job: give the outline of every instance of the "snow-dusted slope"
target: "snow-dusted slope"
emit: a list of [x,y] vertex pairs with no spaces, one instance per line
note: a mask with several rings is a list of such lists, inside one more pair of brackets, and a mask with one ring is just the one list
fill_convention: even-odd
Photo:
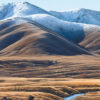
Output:
[[52,15],[65,21],[69,21],[73,22],[82,23],[89,24],[100,25],[100,11],[96,11],[87,9],[80,8],[82,9],[77,9],[63,12],[50,11],[50,12]]
[[34,20],[34,21],[39,23],[39,24],[43,25],[48,28],[62,35],[66,38],[72,41],[76,42],[80,42],[84,37],[84,25],[83,24],[79,24],[65,21],[63,21],[53,16],[45,14],[37,14],[33,15],[29,16],[31,17],[28,16],[27,18]]
[[41,13],[45,13],[48,14],[50,13],[34,5],[27,2],[22,2],[24,3],[20,2],[22,3],[11,3],[5,4],[0,6],[0,20],[11,17],[14,17],[12,16],[16,17],[29,15]]
[[3,5],[1,3],[0,8],[0,20],[11,17],[17,17],[30,15],[39,14],[48,14],[56,17],[62,20],[67,21],[80,23],[91,24],[100,25],[100,11],[97,11],[86,9],[81,8],[83,9],[78,9],[62,12],[50,11],[50,12],[43,9],[27,2],[21,2],[19,3],[10,3]]

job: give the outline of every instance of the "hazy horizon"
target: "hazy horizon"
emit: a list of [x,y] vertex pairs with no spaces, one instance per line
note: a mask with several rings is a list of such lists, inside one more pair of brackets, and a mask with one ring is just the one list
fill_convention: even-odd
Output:
[[5,5],[5,3],[16,2],[29,2],[42,8],[48,10],[63,11],[69,10],[73,9],[82,8],[90,9],[100,11],[100,5],[99,7],[100,0],[92,0],[92,3],[91,0],[2,0],[4,1],[0,1],[0,3],[4,3]]

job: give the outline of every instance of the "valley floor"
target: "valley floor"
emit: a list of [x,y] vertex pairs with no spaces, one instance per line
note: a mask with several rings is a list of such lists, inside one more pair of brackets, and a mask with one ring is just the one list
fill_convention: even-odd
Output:
[[27,77],[44,78],[70,78],[98,78],[96,79],[100,78],[100,56],[90,56],[86,55],[74,56],[52,56],[48,55],[50,56],[43,56],[25,57],[0,57],[0,76],[18,77]]

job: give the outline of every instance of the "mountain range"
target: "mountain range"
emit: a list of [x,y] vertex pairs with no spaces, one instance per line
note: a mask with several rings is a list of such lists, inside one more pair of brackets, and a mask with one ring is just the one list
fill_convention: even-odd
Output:
[[31,56],[35,54],[37,55],[44,54],[63,55],[68,55],[87,54],[91,55],[94,54],[100,54],[100,11],[96,11],[82,8],[63,12],[49,11],[47,11],[39,7],[34,5],[27,2],[22,2],[24,3],[11,3],[5,4],[0,6],[0,55],[2,56],[6,55],[11,56],[20,55]]

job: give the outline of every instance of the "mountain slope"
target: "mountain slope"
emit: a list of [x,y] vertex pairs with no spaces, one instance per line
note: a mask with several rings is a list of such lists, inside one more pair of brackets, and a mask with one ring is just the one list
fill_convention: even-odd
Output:
[[85,39],[84,37],[83,42],[82,40],[79,44],[82,46],[83,46],[89,50],[95,53],[96,53],[100,54],[100,27],[93,27],[95,28],[85,30]]
[[34,21],[39,23],[40,24],[41,24],[46,27],[56,32],[61,35],[67,39],[76,43],[77,43],[83,40],[84,36],[84,26],[86,25],[75,23],[64,21],[61,20],[57,18],[50,15],[44,14],[36,14],[34,15],[28,16],[27,18],[34,20]]
[[[70,21],[74,21],[77,19],[75,19],[76,17],[74,16],[80,16],[80,18],[83,18],[82,14],[88,13],[90,17],[91,14],[92,16],[92,12],[94,15],[94,12],[91,11],[86,9],[81,9],[76,11],[66,12],[65,14],[61,13],[63,14],[60,13],[61,17],[54,15],[55,13],[48,12],[38,7],[27,2],[23,3],[19,3],[15,4],[16,3],[10,3],[6,5],[1,6],[0,11],[1,9],[2,14],[1,19],[3,19],[7,18],[12,17],[12,19],[16,17],[25,17],[23,18],[28,17],[26,18],[31,19],[35,21],[52,30],[56,32],[64,37],[69,40],[75,43],[79,43],[80,42],[84,39],[85,35],[84,31],[86,30],[84,29],[88,27],[88,29],[91,28],[92,25],[88,25],[80,23],[68,22]],[[85,19],[82,21],[86,21],[87,19],[89,23],[89,19],[91,20],[93,18],[91,18],[86,17],[86,20]],[[68,20],[68,21],[63,21],[63,18],[71,18],[69,19]],[[54,17],[55,16],[57,17]]]
[[93,25],[81,24],[70,22],[60,20],[55,17],[49,15],[43,14],[35,14],[37,15],[33,15],[29,17],[28,18],[33,20],[52,30],[56,32],[68,40],[80,45],[90,51],[100,54],[100,26]]
[[[63,37],[52,31],[43,26],[33,22],[26,21],[26,22],[18,24],[16,24],[16,23],[5,28],[0,31],[0,54],[3,55],[20,55],[29,56],[43,54],[48,54],[69,55],[84,54],[88,54],[88,51],[67,40]],[[7,23],[7,21],[3,21],[2,24]]]
[[[99,19],[100,12],[98,11],[94,11],[86,9],[80,9],[72,11],[62,12],[53,12],[55,11],[49,12],[44,10],[38,7],[27,2],[23,3],[20,3],[14,4],[16,3],[11,3],[4,5],[0,6],[0,15],[1,13],[0,19],[3,20],[3,19],[6,21],[0,21],[0,46],[0,50],[7,53],[7,49],[9,51],[7,48],[12,48],[17,46],[11,44],[13,44],[19,43],[18,46],[21,43],[28,43],[25,41],[30,41],[30,39],[32,39],[31,42],[33,41],[37,47],[38,46],[39,48],[43,48],[41,50],[36,48],[34,48],[38,53],[43,51],[50,52],[50,54],[52,50],[48,51],[45,50],[48,50],[45,48],[50,48],[44,43],[47,42],[46,43],[51,44],[48,46],[51,46],[52,43],[50,42],[51,43],[48,42],[49,40],[42,38],[40,40],[40,37],[44,37],[48,38],[52,36],[48,34],[45,35],[42,33],[38,35],[32,36],[32,37],[35,37],[36,41],[39,41],[35,43],[35,42],[34,38],[33,39],[28,37],[28,38],[25,36],[29,36],[25,34],[27,33],[31,33],[30,34],[34,33],[36,34],[37,33],[37,29],[35,28],[32,29],[30,24],[38,23],[37,26],[38,27],[42,30],[44,29],[47,33],[56,33],[56,35],[54,38],[54,35],[51,40],[53,42],[54,47],[51,48],[55,49],[53,51],[55,55],[55,52],[60,52],[56,54],[68,54],[66,50],[65,52],[65,48],[68,49],[69,55],[73,54],[71,48],[68,47],[68,44],[63,46],[61,44],[62,47],[62,49],[56,50],[56,45],[60,44],[60,42],[62,43],[62,41],[56,41],[52,40],[53,39],[55,38],[59,36],[69,43],[70,40],[71,45],[73,45],[83,50],[83,52],[85,47],[88,50],[98,53],[100,52],[100,47],[99,49],[100,44],[99,33],[100,35],[99,29],[100,31],[99,21],[100,17]],[[44,44],[41,43],[41,47],[40,46],[40,41],[42,41],[42,39],[46,40],[42,43]],[[25,51],[26,52],[27,45],[23,44],[23,46],[26,46]],[[23,27],[24,28],[26,27],[26,29],[24,31]],[[20,23],[24,23],[25,21],[25,25]],[[26,25],[27,27],[28,25],[28,30],[26,30],[27,29]],[[23,37],[25,37],[26,38],[24,40]],[[36,33],[34,32],[35,30],[36,32]],[[83,49],[81,47],[82,45]],[[11,51],[13,51],[13,50],[9,50]],[[70,52],[71,49],[71,54]],[[7,21],[6,19],[7,17]]]

